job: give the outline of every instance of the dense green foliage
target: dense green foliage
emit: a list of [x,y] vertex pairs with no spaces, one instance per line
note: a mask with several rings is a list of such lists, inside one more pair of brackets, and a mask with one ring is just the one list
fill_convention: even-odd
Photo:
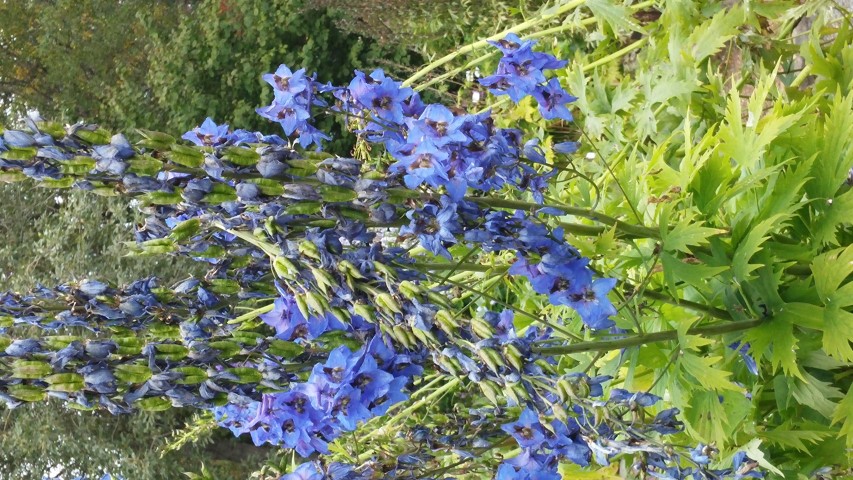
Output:
[[[770,2],[730,7],[714,2],[644,2],[628,6],[605,0],[588,0],[568,15],[539,22],[523,33],[537,35],[557,56],[574,60],[560,76],[577,99],[575,124],[544,127],[532,102],[515,107],[490,96],[488,102],[502,111],[504,122],[541,137],[545,145],[564,140],[581,140],[581,152],[567,159],[548,157],[563,170],[553,199],[654,229],[649,238],[635,238],[617,226],[590,237],[587,231],[568,234],[601,272],[621,280],[620,327],[637,332],[678,331],[677,339],[612,350],[604,347],[562,356],[562,367],[616,376],[629,390],[650,390],[682,410],[687,429],[682,443],[713,442],[724,456],[744,448],[772,474],[812,479],[822,467],[840,476],[849,471],[853,432],[853,349],[851,211],[853,199],[848,176],[853,163],[853,41],[849,17],[833,12],[833,2]],[[209,115],[238,127],[272,129],[254,116],[253,109],[269,100],[258,75],[283,62],[319,71],[320,78],[341,82],[353,66],[389,66],[377,60],[407,61],[380,48],[319,35],[341,18],[314,15],[301,9],[247,8],[251,2],[226,1],[195,8],[172,33],[154,35],[145,51],[150,63],[145,85],[120,82],[104,116],[119,125],[145,125],[179,133]],[[3,245],[2,270],[15,285],[85,276],[98,265],[116,265],[114,272],[98,268],[99,276],[124,280],[153,269],[171,275],[162,265],[120,259],[119,240],[129,239],[125,224],[134,220],[124,204],[74,195],[56,206],[52,194],[16,187],[3,190],[25,215],[3,217],[2,232],[16,232],[24,243]],[[552,319],[567,315],[564,309],[547,304],[522,281],[506,281],[495,287],[504,301]],[[334,445],[340,460],[359,455],[353,448],[401,449],[408,440],[394,438],[378,421],[359,431],[357,442]],[[473,47],[470,56],[457,56],[446,68],[446,80],[461,84],[465,71],[477,65],[486,73],[495,67],[497,56]],[[763,321],[749,332],[707,337],[689,331],[715,318]],[[481,14],[498,16],[480,24],[476,33],[493,34],[504,21],[544,18],[482,9]],[[371,2],[344,25],[379,37]],[[748,372],[738,354],[726,346],[736,340],[747,341],[760,369],[758,377]],[[446,402],[424,407],[398,422],[411,426],[430,423],[436,410],[449,408]],[[451,23],[412,26],[405,11],[391,15],[395,25],[409,25],[413,32],[441,32]],[[471,282],[499,282],[500,273],[470,273]],[[450,48],[437,38],[422,51],[430,55]],[[815,22],[810,33],[794,33],[805,17]],[[460,105],[468,105],[473,86],[461,87]],[[512,256],[479,259],[483,264],[506,264]],[[448,5],[448,17],[434,16],[444,22],[458,20],[460,14]],[[130,421],[148,434],[147,416]],[[598,227],[600,223],[574,218],[559,218]],[[609,340],[586,332],[588,342]],[[470,40],[467,30],[449,40]],[[474,16],[454,25],[479,24]],[[601,478],[616,477],[616,470],[604,470]],[[305,44],[298,54],[286,45]],[[14,438],[25,441],[22,427]]]

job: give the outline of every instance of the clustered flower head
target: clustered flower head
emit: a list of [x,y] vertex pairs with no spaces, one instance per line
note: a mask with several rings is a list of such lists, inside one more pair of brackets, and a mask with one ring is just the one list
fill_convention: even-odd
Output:
[[[409,397],[424,371],[480,389],[484,395],[455,433],[441,435],[441,442],[469,460],[477,449],[511,437],[522,453],[495,466],[497,479],[557,479],[559,462],[608,464],[620,453],[637,456],[636,470],[665,478],[702,478],[709,473],[745,475],[745,455],[733,469],[712,471],[704,450],[673,454],[654,439],[683,430],[676,408],[643,415],[660,400],[653,394],[613,388],[603,401],[607,377],[563,372],[556,359],[536,352],[537,343],[566,341],[555,332],[569,328],[571,311],[588,330],[615,328],[616,310],[607,297],[617,280],[600,277],[548,218],[564,211],[544,204],[544,191],[555,174],[537,138],[525,140],[521,130],[497,127],[491,113],[461,114],[439,104],[424,104],[417,93],[379,71],[357,72],[348,86],[322,85],[311,75],[282,66],[262,78],[274,89],[274,100],[257,113],[281,126],[284,137],[230,129],[210,119],[181,137],[192,145],[178,143],[169,135],[146,131],[136,147],[121,135],[109,135],[94,125],[79,123],[58,132],[37,116],[30,119],[27,130],[5,130],[0,145],[0,168],[6,174],[93,191],[116,192],[137,198],[148,218],[136,231],[135,252],[181,254],[209,264],[210,272],[203,281],[191,279],[166,289],[146,280],[121,289],[95,281],[0,297],[0,314],[14,320],[4,329],[26,324],[50,330],[77,327],[121,333],[108,338],[54,342],[26,338],[8,342],[1,356],[12,360],[12,370],[0,376],[0,397],[13,405],[51,395],[88,407],[103,406],[115,413],[184,405],[211,409],[217,421],[237,435],[249,434],[257,445],[268,443],[295,450],[303,458],[330,453],[329,444]],[[473,252],[514,252],[508,274],[525,281],[560,313],[552,323],[524,311],[532,324],[523,329],[513,309],[460,310],[449,287],[433,282],[423,260],[454,260]],[[532,95],[544,119],[573,119],[567,105],[574,100],[548,72],[567,63],[533,49],[534,43],[512,35],[493,43],[503,54],[496,73],[480,81],[496,95],[507,95],[515,102]],[[423,474],[430,456],[414,450],[392,459],[359,466],[313,461],[300,465],[284,479],[410,477]],[[342,114],[366,141],[383,148],[389,159],[373,172],[357,159],[336,157],[319,151],[328,136],[310,123],[318,113]],[[506,210],[492,200],[504,194],[533,198],[530,209]],[[555,147],[555,153],[572,153],[578,144],[568,141]],[[432,443],[433,435],[419,430],[415,437]],[[237,311],[256,311],[248,321]],[[604,422],[596,412],[609,411]],[[689,457],[693,467],[680,466]]]

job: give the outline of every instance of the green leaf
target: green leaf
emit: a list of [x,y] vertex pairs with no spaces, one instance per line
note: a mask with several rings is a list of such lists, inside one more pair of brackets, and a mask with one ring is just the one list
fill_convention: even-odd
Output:
[[679,366],[703,387],[710,390],[738,390],[739,388],[727,378],[731,376],[731,372],[723,371],[712,366],[719,363],[722,357],[716,356],[706,356],[700,357],[685,351],[679,359]]
[[836,403],[832,399],[840,398],[843,396],[840,390],[828,383],[819,380],[804,370],[803,375],[804,379],[789,379],[790,385],[790,390],[793,397],[798,403],[812,408],[825,417],[830,418],[836,408]]
[[833,305],[841,307],[853,305],[853,282],[849,282],[841,288],[842,283],[853,273],[853,244],[846,248],[838,249],[825,253],[814,258],[811,265],[817,291],[824,305]]
[[732,270],[736,279],[745,281],[751,278],[750,273],[762,264],[750,264],[749,261],[757,252],[763,248],[763,244],[769,237],[770,232],[775,229],[780,229],[787,216],[779,214],[767,219],[755,226],[749,231],[744,239],[738,243],[732,261]]
[[843,361],[853,362],[853,348],[851,348],[851,342],[853,342],[853,314],[842,309],[837,305],[825,307],[823,343],[823,349],[829,355]]
[[832,424],[842,423],[839,436],[845,436],[848,450],[853,447],[853,388],[847,390],[847,392],[843,399],[837,406],[832,416]]
[[809,454],[809,448],[805,443],[818,443],[826,437],[831,434],[831,430],[820,424],[812,422],[795,423],[791,418],[777,427],[768,431],[760,432],[759,436],[779,446],[794,448],[804,453]]
[[728,10],[724,8],[715,15],[711,19],[694,29],[688,40],[695,63],[698,63],[717,52],[725,43],[735,35],[745,19],[744,9],[739,5],[737,5]]
[[690,253],[689,246],[707,245],[709,237],[726,232],[724,230],[712,228],[703,227],[700,222],[695,222],[688,218],[681,220],[669,230],[667,231],[666,225],[662,225],[661,231],[664,251],[680,251],[686,253]]
[[586,0],[584,4],[591,10],[595,18],[608,24],[614,33],[618,33],[622,30],[642,31],[639,25],[633,20],[632,13],[625,5],[616,3],[611,0]]

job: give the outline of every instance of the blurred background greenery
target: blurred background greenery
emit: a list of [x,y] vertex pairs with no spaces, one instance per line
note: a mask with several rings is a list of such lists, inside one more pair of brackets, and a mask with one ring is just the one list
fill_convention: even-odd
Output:
[[[346,82],[354,69],[381,68],[402,79],[435,56],[508,27],[541,6],[543,0],[436,0],[424,3],[404,0],[122,0],[0,0],[0,124],[13,124],[29,109],[38,109],[45,118],[70,123],[84,119],[118,131],[136,127],[182,134],[209,116],[237,127],[275,133],[275,126],[255,115],[254,109],[271,101],[271,92],[259,77],[282,63],[318,72],[321,81]],[[173,431],[181,429],[193,413],[182,410],[117,417],[96,413],[70,413],[57,405],[40,404],[0,411],[0,479],[41,479],[44,472],[98,475],[106,469],[136,480],[180,478],[183,471],[198,471],[203,463],[215,478],[246,478],[270,453],[222,431],[205,432],[202,441],[160,456]],[[133,239],[133,227],[141,218],[124,200],[64,191],[60,193],[26,184],[0,184],[0,290],[26,290],[34,285],[95,278],[121,283],[154,274],[168,283],[200,270],[185,259],[124,257],[122,242]],[[335,149],[344,150],[352,140],[338,127]],[[452,80],[431,95],[446,94],[456,86]]]

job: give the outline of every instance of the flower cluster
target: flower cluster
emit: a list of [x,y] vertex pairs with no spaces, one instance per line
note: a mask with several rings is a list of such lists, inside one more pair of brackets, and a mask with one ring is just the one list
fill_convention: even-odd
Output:
[[[460,396],[460,425],[437,438],[421,430],[413,434],[425,445],[446,445],[468,462],[503,440],[515,439],[523,453],[497,466],[497,478],[556,478],[559,462],[608,464],[619,454],[634,455],[638,471],[681,478],[710,472],[703,450],[687,452],[666,449],[657,438],[683,430],[674,408],[645,415],[660,399],[649,393],[613,389],[604,401],[605,378],[570,372],[554,358],[538,353],[543,342],[560,345],[576,334],[563,316],[551,319],[510,307],[498,312],[486,293],[471,289],[475,301],[456,291],[471,287],[448,276],[434,282],[433,265],[465,269],[464,263],[428,263],[468,255],[514,252],[515,262],[496,269],[530,282],[531,289],[555,306],[569,306],[588,330],[613,328],[616,309],[607,298],[617,280],[599,277],[553,220],[569,208],[544,204],[547,182],[556,174],[536,138],[525,140],[520,130],[497,127],[491,113],[461,114],[440,104],[424,104],[417,93],[379,71],[357,73],[347,87],[322,85],[304,71],[282,66],[263,77],[274,89],[273,103],[257,113],[281,125],[284,137],[230,129],[209,119],[182,137],[188,144],[162,133],[142,131],[138,144],[83,122],[63,129],[33,116],[25,130],[5,130],[0,145],[0,169],[5,179],[30,178],[47,185],[126,195],[138,202],[148,218],[137,230],[134,252],[179,254],[207,263],[211,270],[203,280],[192,279],[167,289],[145,280],[121,289],[92,281],[0,297],[0,327],[35,326],[49,331],[87,327],[97,338],[4,339],[0,365],[0,396],[13,404],[54,395],[87,407],[101,405],[115,413],[186,405],[212,409],[218,422],[237,435],[249,434],[257,445],[268,443],[295,450],[301,457],[330,453],[329,444],[409,397],[425,371],[440,381],[482,391],[484,397]],[[495,75],[482,80],[495,93],[517,101],[533,95],[545,119],[572,119],[566,105],[575,99],[545,73],[566,63],[532,49],[534,43],[512,35],[493,44],[504,53]],[[283,478],[292,479],[424,476],[435,457],[412,449],[366,467],[310,461]],[[388,155],[369,168],[359,160],[304,150],[329,138],[310,123],[319,111],[345,116],[362,137]],[[557,153],[570,153],[578,146],[570,142],[554,148]],[[687,457],[694,466],[681,468]]]
[[287,392],[264,395],[260,402],[231,404],[213,409],[217,420],[236,435],[249,432],[256,445],[268,443],[294,449],[304,458],[315,452],[328,453],[328,443],[339,437],[342,433],[355,430],[358,423],[384,414],[390,406],[407,398],[404,389],[413,376],[421,373],[421,367],[411,364],[408,356],[395,353],[378,335],[365,347],[353,352],[344,345],[332,351],[325,363],[315,365],[307,381],[293,385]]
[[567,62],[557,59],[550,55],[532,50],[536,42],[531,40],[523,40],[513,33],[503,39],[489,42],[500,49],[503,54],[495,74],[478,80],[483,85],[489,87],[490,92],[496,95],[508,95],[513,102],[517,103],[527,96],[533,96],[538,103],[542,117],[549,120],[556,119],[572,121],[573,117],[566,105],[578,99],[565,91],[556,78],[546,79],[544,71],[566,67]]

